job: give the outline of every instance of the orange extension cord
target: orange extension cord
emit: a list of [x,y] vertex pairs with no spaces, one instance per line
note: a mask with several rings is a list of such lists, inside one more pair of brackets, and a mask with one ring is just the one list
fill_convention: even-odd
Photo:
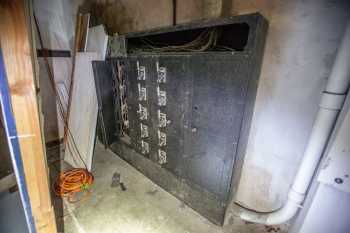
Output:
[[93,176],[87,169],[83,168],[76,168],[74,169],[60,173],[60,174],[57,178],[54,184],[54,191],[56,195],[62,198],[63,197],[67,197],[69,202],[74,202],[73,199],[73,195],[79,192],[84,191],[88,191],[88,195],[90,192],[90,188],[93,182],[94,178]]

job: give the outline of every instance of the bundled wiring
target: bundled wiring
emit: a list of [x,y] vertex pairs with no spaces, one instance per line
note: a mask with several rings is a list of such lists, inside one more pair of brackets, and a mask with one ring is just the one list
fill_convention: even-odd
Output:
[[193,40],[187,43],[180,45],[175,45],[157,44],[148,39],[142,39],[143,46],[140,50],[143,52],[153,52],[157,53],[168,52],[202,52],[210,50],[215,48],[215,49],[227,51],[235,51],[228,47],[223,46],[219,46],[217,43],[220,35],[220,30],[213,28],[215,29],[208,29],[203,31]]

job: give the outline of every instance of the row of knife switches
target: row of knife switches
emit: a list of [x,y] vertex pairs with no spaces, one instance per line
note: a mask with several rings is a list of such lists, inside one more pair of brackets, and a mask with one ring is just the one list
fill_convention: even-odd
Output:
[[[142,138],[141,143],[141,149],[143,154],[149,154],[149,146],[148,142],[142,140],[149,137],[149,133],[148,126],[140,122],[141,138]],[[156,63],[157,71],[157,81],[160,85],[160,83],[166,83],[166,67],[160,67],[158,62]],[[158,109],[158,128],[165,128],[170,121],[167,120],[166,113],[162,113],[160,109]],[[162,90],[158,84],[157,88],[158,104],[160,106],[166,106],[166,91]],[[138,99],[140,102],[147,101],[147,91],[146,87],[141,85],[141,83],[138,83]],[[137,63],[137,70],[138,74],[137,78],[139,81],[146,80],[146,70],[145,66],[140,66],[138,61]],[[139,108],[138,112],[139,114],[140,120],[148,120],[148,111],[146,107],[139,103]],[[166,146],[166,134],[158,129],[158,146],[162,147]],[[158,161],[161,165],[167,162],[166,152],[160,148],[158,150]]]

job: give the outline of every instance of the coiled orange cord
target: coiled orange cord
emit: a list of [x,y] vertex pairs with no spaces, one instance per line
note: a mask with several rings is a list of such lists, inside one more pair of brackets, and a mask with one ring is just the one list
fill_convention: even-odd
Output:
[[90,189],[94,179],[93,175],[86,169],[82,168],[77,168],[64,172],[60,173],[60,174],[57,178],[54,184],[54,191],[56,195],[62,198],[63,197],[68,197],[68,200],[71,201],[74,194],[75,194],[82,191],[86,191],[90,192]]

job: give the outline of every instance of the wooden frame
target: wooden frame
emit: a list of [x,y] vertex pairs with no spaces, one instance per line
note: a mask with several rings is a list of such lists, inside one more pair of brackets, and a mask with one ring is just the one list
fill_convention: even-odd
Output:
[[35,81],[33,69],[30,32],[28,29],[28,19],[26,16],[26,6],[23,0],[14,0],[10,1],[0,1],[0,41],[11,97],[12,109],[15,120],[20,148],[26,183],[35,224],[36,232],[41,233],[53,233],[57,232],[55,218],[50,196],[48,174],[39,119],[38,106],[37,98],[35,88]]

